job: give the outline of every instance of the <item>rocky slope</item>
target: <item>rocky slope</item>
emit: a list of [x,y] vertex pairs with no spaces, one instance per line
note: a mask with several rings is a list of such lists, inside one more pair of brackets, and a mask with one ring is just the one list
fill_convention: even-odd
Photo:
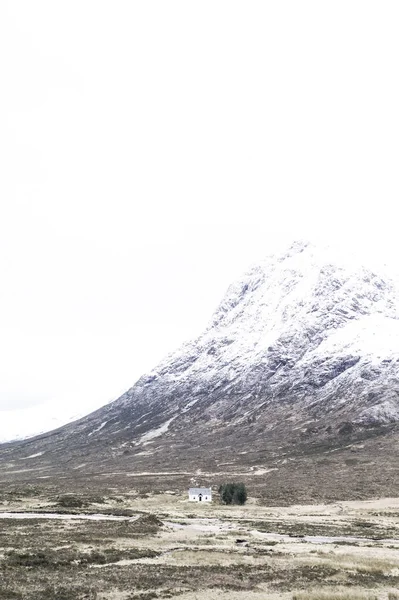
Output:
[[[206,331],[197,339],[184,345],[141,379],[119,399],[77,422],[28,441],[4,446],[0,454],[4,472],[17,471],[18,460],[27,460],[31,468],[51,473],[74,469],[89,473],[101,470],[176,470],[217,472],[224,465],[226,471],[242,468],[261,473],[270,470],[262,467],[295,461],[300,457],[313,457],[350,447],[361,447],[362,442],[374,448],[376,441],[393,435],[392,449],[397,442],[396,430],[399,419],[399,313],[398,290],[392,281],[331,252],[297,242],[284,255],[271,257],[253,268],[229,288]],[[385,448],[380,456],[387,461]]]

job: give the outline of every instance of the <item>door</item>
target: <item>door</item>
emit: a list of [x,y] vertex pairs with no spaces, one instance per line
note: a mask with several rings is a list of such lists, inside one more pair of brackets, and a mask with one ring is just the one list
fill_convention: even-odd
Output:
[[199,501],[202,501],[202,495],[200,492],[199,497]]

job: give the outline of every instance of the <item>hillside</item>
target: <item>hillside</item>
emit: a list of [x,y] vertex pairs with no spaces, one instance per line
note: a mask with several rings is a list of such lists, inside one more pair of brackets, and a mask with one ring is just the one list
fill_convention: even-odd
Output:
[[222,476],[247,479],[258,493],[271,497],[302,500],[362,497],[399,494],[396,461],[399,439],[399,329],[398,290],[394,282],[331,252],[308,244],[296,243],[283,255],[269,257],[231,285],[204,333],[196,339],[185,344],[137,382],[119,399],[78,421],[33,439],[0,447],[1,480],[29,480],[33,477],[89,478],[102,475],[110,479],[147,472],[177,474],[149,480],[149,485],[161,488],[171,486],[170,478],[187,482],[193,477],[211,483]]

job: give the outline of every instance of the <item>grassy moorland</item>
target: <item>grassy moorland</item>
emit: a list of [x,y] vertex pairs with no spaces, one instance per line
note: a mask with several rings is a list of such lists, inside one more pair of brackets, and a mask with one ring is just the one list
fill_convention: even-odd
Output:
[[[0,599],[63,600],[144,600],[179,597],[183,600],[193,600],[200,597],[231,600],[399,600],[399,499],[368,502],[343,502],[324,505],[268,507],[251,498],[245,507],[226,507],[215,502],[210,505],[189,503],[184,493],[151,494],[130,490],[107,489],[102,493],[67,492],[44,486],[11,487],[0,495],[0,511],[37,513],[37,516],[19,514],[18,518],[0,517]],[[70,519],[66,515],[92,514],[100,513],[116,520]],[[63,515],[64,519],[39,517],[44,513]]]

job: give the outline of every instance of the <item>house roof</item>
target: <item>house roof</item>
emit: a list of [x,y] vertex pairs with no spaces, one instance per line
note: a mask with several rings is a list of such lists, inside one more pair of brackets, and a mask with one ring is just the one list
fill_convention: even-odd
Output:
[[189,494],[192,495],[197,495],[201,493],[203,495],[211,495],[211,488],[189,488]]

